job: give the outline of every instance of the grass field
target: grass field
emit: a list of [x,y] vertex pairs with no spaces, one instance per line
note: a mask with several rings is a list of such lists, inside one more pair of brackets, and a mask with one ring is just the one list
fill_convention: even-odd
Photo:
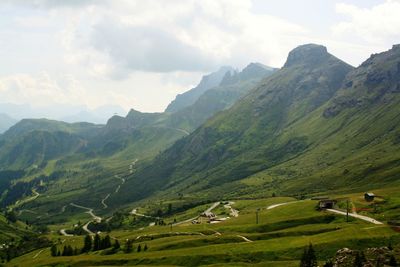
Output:
[[[119,266],[126,265],[149,266],[246,266],[297,266],[304,247],[311,242],[315,247],[318,259],[321,263],[334,255],[337,250],[344,247],[349,247],[355,249],[387,245],[390,239],[396,245],[400,239],[400,235],[386,224],[380,226],[355,219],[346,222],[344,216],[321,212],[315,209],[317,201],[306,200],[298,201],[292,198],[276,198],[250,200],[237,200],[232,206],[239,211],[239,216],[230,218],[225,221],[215,224],[204,223],[198,224],[188,223],[171,227],[167,226],[155,226],[138,229],[118,230],[109,233],[113,240],[118,239],[122,246],[121,250],[114,254],[108,256],[105,250],[74,256],[51,257],[49,248],[35,251],[15,259],[8,263],[9,266]],[[54,233],[47,236],[58,244],[59,249],[66,245],[79,248],[83,247],[83,236],[68,237],[58,235]],[[208,206],[203,205],[164,219],[171,222],[173,218],[184,219],[189,218]],[[133,240],[134,252],[124,254],[123,249],[127,239]],[[136,252],[136,248],[139,244],[143,247],[147,245],[148,251]],[[267,209],[270,205],[289,202],[287,204],[271,209]],[[361,201],[358,194],[350,195],[354,201]],[[223,212],[223,207],[219,206],[216,211]],[[256,224],[256,214],[258,210],[258,224]],[[390,211],[382,209],[385,214]],[[389,194],[389,190],[381,193]]]

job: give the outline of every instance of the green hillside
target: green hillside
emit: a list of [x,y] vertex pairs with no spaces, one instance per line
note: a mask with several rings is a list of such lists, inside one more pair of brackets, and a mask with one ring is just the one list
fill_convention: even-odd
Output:
[[[149,185],[154,185],[154,190],[166,192],[183,192],[204,194],[204,191],[213,192],[219,195],[244,194],[247,187],[254,192],[254,188],[238,181],[256,173],[274,167],[300,155],[308,150],[312,140],[306,135],[295,134],[291,135],[282,134],[293,125],[316,111],[330,100],[340,88],[346,76],[353,68],[328,53],[325,47],[314,45],[306,45],[297,48],[290,53],[287,62],[283,68],[264,80],[244,98],[228,110],[211,119],[189,136],[179,141],[173,146],[157,157],[154,162],[137,173],[138,179],[132,179],[132,187],[147,186],[140,191],[138,198],[143,197],[143,192],[150,192],[153,188]],[[133,201],[136,196],[131,193],[128,197]],[[308,127],[308,131],[314,131]]]
[[[316,210],[317,201],[307,200],[300,201],[287,197],[277,197],[248,200],[238,200],[226,206],[228,202],[218,202],[213,211],[221,221],[208,222],[206,218],[198,219],[200,223],[192,224],[191,220],[171,226],[175,218],[179,221],[196,216],[214,204],[210,203],[192,208],[163,218],[167,225],[145,226],[156,219],[123,214],[124,228],[100,234],[103,239],[109,234],[113,246],[118,239],[120,248],[114,247],[81,253],[84,236],[61,236],[55,233],[47,235],[53,242],[58,250],[63,251],[64,246],[71,246],[78,249],[78,255],[70,256],[51,256],[50,247],[39,249],[10,261],[8,265],[47,266],[208,266],[298,266],[305,247],[312,243],[320,267],[335,255],[336,251],[344,247],[361,250],[371,247],[382,247],[392,243],[392,254],[399,256],[399,234],[387,225],[376,225],[366,221],[352,218],[347,223],[345,216]],[[230,206],[239,212],[237,216],[231,216]],[[376,262],[377,255],[366,255]],[[388,192],[381,192],[383,198],[389,197]],[[130,251],[126,240],[130,240],[132,247]],[[353,198],[358,198],[363,193],[356,193]],[[335,195],[340,199],[344,195]],[[398,193],[393,194],[398,198]]]

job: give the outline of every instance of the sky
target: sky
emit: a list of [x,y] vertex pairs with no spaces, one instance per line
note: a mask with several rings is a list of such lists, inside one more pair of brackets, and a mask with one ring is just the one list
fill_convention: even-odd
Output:
[[220,66],[228,65],[241,69],[251,62],[258,62],[274,67],[282,67],[290,50],[301,44],[314,43],[325,45],[331,53],[356,67],[372,54],[390,49],[393,44],[400,42],[400,0],[304,0],[300,1],[286,0],[204,0],[200,1],[190,0],[10,0],[1,0],[0,8],[0,103],[29,104],[32,108],[63,107],[67,116],[83,108],[92,109],[112,105],[121,107],[126,111],[132,108],[145,112],[162,112],[176,95],[188,90],[196,85],[204,74],[217,70]]

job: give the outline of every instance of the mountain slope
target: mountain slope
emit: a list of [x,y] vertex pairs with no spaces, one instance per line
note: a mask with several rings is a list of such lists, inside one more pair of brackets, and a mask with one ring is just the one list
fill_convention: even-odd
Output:
[[358,190],[367,190],[371,188],[399,184],[400,156],[399,151],[400,141],[400,46],[395,46],[389,51],[372,56],[358,68],[354,69],[327,53],[324,47],[313,45],[306,45],[295,49],[290,53],[284,68],[268,78],[255,90],[229,110],[211,119],[191,135],[180,141],[158,157],[152,165],[143,167],[137,176],[147,181],[139,196],[129,195],[131,199],[144,197],[158,190],[158,195],[174,195],[180,192],[200,197],[265,196],[276,192],[282,194],[309,194],[337,190],[345,191]]
[[[175,145],[168,149],[158,157],[152,165],[143,168],[137,175],[140,179],[132,179],[132,186],[147,187],[139,192],[137,198],[143,197],[144,192],[150,193],[153,187],[161,191],[165,190],[193,192],[212,188],[228,183],[239,180],[259,171],[266,169],[290,159],[305,151],[311,142],[306,136],[294,136],[286,140],[280,140],[282,131],[289,126],[327,102],[336,92],[340,88],[345,77],[353,68],[342,61],[327,53],[326,48],[318,45],[306,45],[294,49],[289,55],[285,67],[264,80],[245,97],[230,109],[212,118],[188,137],[178,141]],[[130,198],[134,199],[136,194],[130,194]]]
[[87,123],[77,123],[73,124],[43,119],[24,119],[12,127],[0,137],[0,169],[24,169],[34,165],[39,166],[47,163],[47,161],[60,157],[64,157],[83,148],[87,143],[87,139],[95,135],[101,126]]

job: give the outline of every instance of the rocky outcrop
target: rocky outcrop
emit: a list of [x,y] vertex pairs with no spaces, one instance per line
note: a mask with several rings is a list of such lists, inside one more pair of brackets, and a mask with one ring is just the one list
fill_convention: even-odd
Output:
[[393,260],[394,254],[393,250],[392,250],[387,247],[380,247],[378,248],[369,248],[363,251],[356,250],[352,250],[348,248],[345,248],[338,250],[335,256],[331,261],[332,265],[330,266],[339,267],[344,267],[361,266],[365,267],[386,266],[393,266]]

